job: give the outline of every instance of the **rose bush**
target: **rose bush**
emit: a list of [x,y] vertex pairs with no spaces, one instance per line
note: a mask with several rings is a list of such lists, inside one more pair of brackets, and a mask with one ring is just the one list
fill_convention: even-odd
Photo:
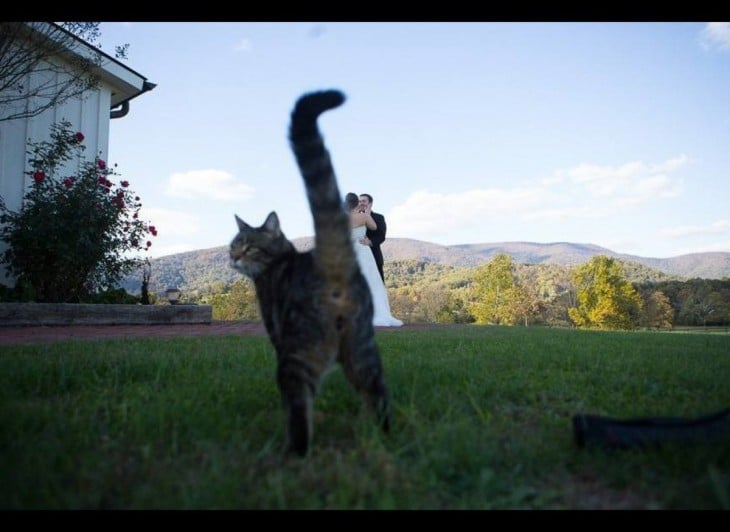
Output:
[[[97,156],[92,162],[82,158],[84,134],[72,131],[70,123],[63,121],[51,127],[50,140],[29,144],[29,184],[20,212],[8,210],[0,197],[0,238],[10,246],[0,258],[10,274],[16,277],[15,299],[43,302],[90,302],[95,295],[113,289],[124,276],[141,266],[143,261],[136,253],[147,251],[152,244],[150,238],[158,235],[155,227],[140,219],[141,200],[129,187],[129,181],[123,180],[115,185],[113,180],[119,175]],[[62,175],[64,162],[80,161],[76,175]]]

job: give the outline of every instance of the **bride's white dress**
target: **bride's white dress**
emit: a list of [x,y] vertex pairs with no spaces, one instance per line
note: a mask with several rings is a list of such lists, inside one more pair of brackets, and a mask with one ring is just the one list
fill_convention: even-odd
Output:
[[377,266],[370,247],[360,243],[359,240],[365,236],[366,232],[366,226],[362,225],[351,229],[351,238],[360,268],[369,286],[372,298],[374,308],[373,321],[373,326],[389,326],[398,327],[404,324],[403,322],[392,316],[391,313],[386,289],[378,271]]

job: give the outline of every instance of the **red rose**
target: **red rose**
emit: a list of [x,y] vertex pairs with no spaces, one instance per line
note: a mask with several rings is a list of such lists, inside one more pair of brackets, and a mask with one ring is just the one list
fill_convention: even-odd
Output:
[[129,186],[129,182],[125,180],[124,180],[120,182],[121,186],[125,188]]
[[147,241],[146,244],[148,248],[151,247],[152,244],[151,241]]
[[84,136],[81,132],[77,132],[74,136],[76,142],[79,143],[83,141],[85,137]]
[[74,182],[73,178],[67,178],[63,180],[63,183],[66,188],[71,188]]
[[106,163],[104,160],[100,159],[98,161],[98,165],[100,169],[105,169],[106,167]]
[[33,176],[32,176],[36,183],[41,183],[45,178],[45,174],[44,172],[39,170],[39,171],[34,172]]

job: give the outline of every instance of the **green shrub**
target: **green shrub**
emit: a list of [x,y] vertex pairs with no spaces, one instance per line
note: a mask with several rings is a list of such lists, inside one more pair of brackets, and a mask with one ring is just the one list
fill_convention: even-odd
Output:
[[[0,238],[10,246],[0,258],[11,275],[17,278],[13,299],[43,302],[87,302],[92,295],[112,288],[128,273],[141,266],[142,261],[133,252],[146,251],[152,244],[150,239],[158,233],[155,227],[140,219],[141,200],[129,187],[129,181],[120,180],[115,185],[111,179],[119,175],[97,156],[92,162],[82,158],[84,135],[70,130],[70,123],[63,121],[51,127],[50,140],[29,144],[30,168],[26,173],[31,182],[19,212],[9,211],[0,197]],[[80,160],[78,175],[64,174],[64,162]]]

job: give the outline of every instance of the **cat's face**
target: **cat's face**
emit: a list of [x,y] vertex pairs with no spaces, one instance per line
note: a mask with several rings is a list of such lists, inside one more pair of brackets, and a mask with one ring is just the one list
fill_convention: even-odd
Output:
[[275,259],[288,248],[288,242],[280,228],[278,217],[275,212],[271,212],[262,226],[258,227],[252,227],[235,215],[239,231],[231,242],[229,251],[232,267],[241,273],[252,278],[260,273]]

